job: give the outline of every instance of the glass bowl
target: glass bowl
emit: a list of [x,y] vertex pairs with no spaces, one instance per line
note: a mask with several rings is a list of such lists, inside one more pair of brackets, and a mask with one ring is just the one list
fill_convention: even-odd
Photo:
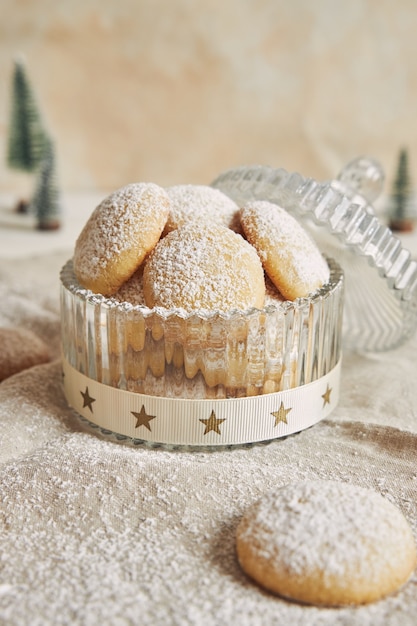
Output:
[[[300,430],[323,416],[322,405],[333,409],[338,396],[336,388],[331,403],[325,400],[327,376],[336,371],[340,361],[344,284],[343,272],[337,262],[329,258],[330,281],[310,297],[270,305],[261,310],[187,313],[181,310],[152,309],[120,302],[94,293],[81,287],[74,274],[72,261],[68,261],[61,272],[61,307],[64,386],[68,401],[82,416],[110,431],[130,437],[170,444],[228,444],[267,440]],[[296,407],[285,409],[289,391],[313,385],[315,381],[321,381],[318,400],[321,410],[308,412],[300,398],[296,399],[302,418],[287,420],[285,411],[293,410],[291,417],[296,416]],[[217,424],[219,410],[225,410],[236,422],[226,440],[218,436],[222,430]],[[257,402],[261,397],[267,404],[265,415],[279,414],[272,429],[257,429],[262,420]],[[168,414],[165,431],[157,435],[155,414],[162,409]],[[184,413],[200,423],[190,429],[181,426]],[[125,412],[129,417],[117,417],[131,401],[137,408]],[[200,435],[194,431],[203,425],[207,431]],[[171,416],[182,414],[176,420]]]

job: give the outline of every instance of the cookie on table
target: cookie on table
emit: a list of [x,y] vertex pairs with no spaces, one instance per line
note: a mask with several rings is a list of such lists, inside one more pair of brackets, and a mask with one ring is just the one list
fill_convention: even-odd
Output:
[[46,343],[31,331],[27,329],[19,327],[9,327],[5,328],[0,328],[0,382],[9,377],[33,366],[45,363],[50,361],[50,353]]
[[155,183],[133,183],[117,190],[103,200],[93,212],[76,241],[73,261],[75,275],[82,286],[95,292],[108,296],[115,294],[122,284],[129,279],[140,266],[147,255],[157,243],[163,230],[169,213],[170,203],[167,193]]
[[243,570],[263,587],[284,597],[304,603],[331,606],[370,603],[398,590],[410,577],[416,565],[416,548],[411,529],[401,511],[377,492],[349,484],[332,481],[306,481],[285,486],[265,495],[246,512],[237,529],[237,555]]
[[246,310],[252,307],[263,308],[265,296],[264,274],[261,262],[254,248],[238,234],[223,226],[200,224],[196,222],[191,222],[167,234],[157,245],[149,256],[145,264],[143,278],[143,288],[147,307],[163,307],[169,309],[228,311],[233,309]]
[[330,273],[328,265],[315,243],[297,220],[286,211],[277,205],[267,201],[254,201],[246,204],[240,211],[240,219],[244,233],[248,240],[257,250],[266,272],[280,293],[288,300],[294,300],[299,297],[305,297],[324,285],[329,279]]
[[239,226],[239,208],[234,201],[220,190],[204,185],[181,184],[166,188],[171,204],[170,212],[165,226],[164,233],[166,234],[191,221],[196,221],[217,224],[236,230]]

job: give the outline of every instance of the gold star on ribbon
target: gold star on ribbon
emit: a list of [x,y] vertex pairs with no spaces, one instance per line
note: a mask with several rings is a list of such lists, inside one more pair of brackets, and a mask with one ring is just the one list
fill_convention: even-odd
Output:
[[281,422],[288,423],[287,420],[287,414],[293,409],[291,408],[287,408],[289,409],[284,408],[284,404],[281,400],[281,404],[279,410],[271,413],[275,418],[275,422],[274,427],[278,425]]
[[327,388],[325,393],[321,396],[323,399],[323,409],[326,404],[330,404],[330,395],[332,391],[332,387],[331,389],[327,383]]
[[96,401],[96,399],[90,396],[89,393],[88,387],[87,385],[85,392],[80,392],[83,398],[83,408],[84,408],[88,407],[90,410],[92,414],[93,412],[92,403]]
[[153,418],[154,420],[156,416],[148,415],[146,412],[144,405],[143,404],[139,413],[135,412],[131,412],[136,418],[136,423],[135,428],[139,428],[140,426],[144,426],[150,431],[151,431],[151,427],[150,427],[149,423]]
[[221,423],[225,421],[225,419],[217,419],[214,410],[212,410],[210,417],[211,418],[205,419],[200,419],[199,421],[203,423],[205,425],[205,429],[204,434],[205,435],[211,431],[215,431],[217,434],[221,435],[221,433],[219,427]]

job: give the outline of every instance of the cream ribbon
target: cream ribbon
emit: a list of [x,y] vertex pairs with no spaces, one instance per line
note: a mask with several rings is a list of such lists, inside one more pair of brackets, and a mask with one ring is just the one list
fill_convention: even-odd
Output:
[[63,365],[65,395],[69,405],[80,415],[102,429],[137,440],[172,445],[219,446],[265,441],[286,436],[309,427],[326,417],[337,405],[339,394],[341,361],[328,374],[313,382],[288,390],[257,396],[232,399],[190,399],[157,397],[123,390],[100,383],[77,371],[64,358]]

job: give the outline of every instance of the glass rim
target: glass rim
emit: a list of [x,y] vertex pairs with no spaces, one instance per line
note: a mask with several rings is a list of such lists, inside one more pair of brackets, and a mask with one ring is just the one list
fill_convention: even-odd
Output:
[[208,321],[218,319],[225,321],[232,321],[241,317],[249,318],[263,313],[267,315],[279,313],[287,314],[294,310],[299,310],[310,306],[316,302],[328,299],[337,290],[344,286],[344,272],[339,263],[333,258],[324,255],[329,266],[330,272],[329,280],[321,287],[307,296],[291,300],[278,301],[274,303],[268,304],[261,309],[253,307],[244,310],[232,309],[227,311],[215,310],[198,310],[188,311],[178,308],[168,309],[161,307],[155,307],[151,308],[141,304],[135,305],[127,301],[120,301],[112,297],[107,297],[82,287],[75,276],[72,258],[65,263],[60,272],[60,280],[63,287],[75,296],[91,304],[122,313],[129,313],[136,312],[147,318],[155,315],[165,320],[177,318],[183,321],[195,320]]

